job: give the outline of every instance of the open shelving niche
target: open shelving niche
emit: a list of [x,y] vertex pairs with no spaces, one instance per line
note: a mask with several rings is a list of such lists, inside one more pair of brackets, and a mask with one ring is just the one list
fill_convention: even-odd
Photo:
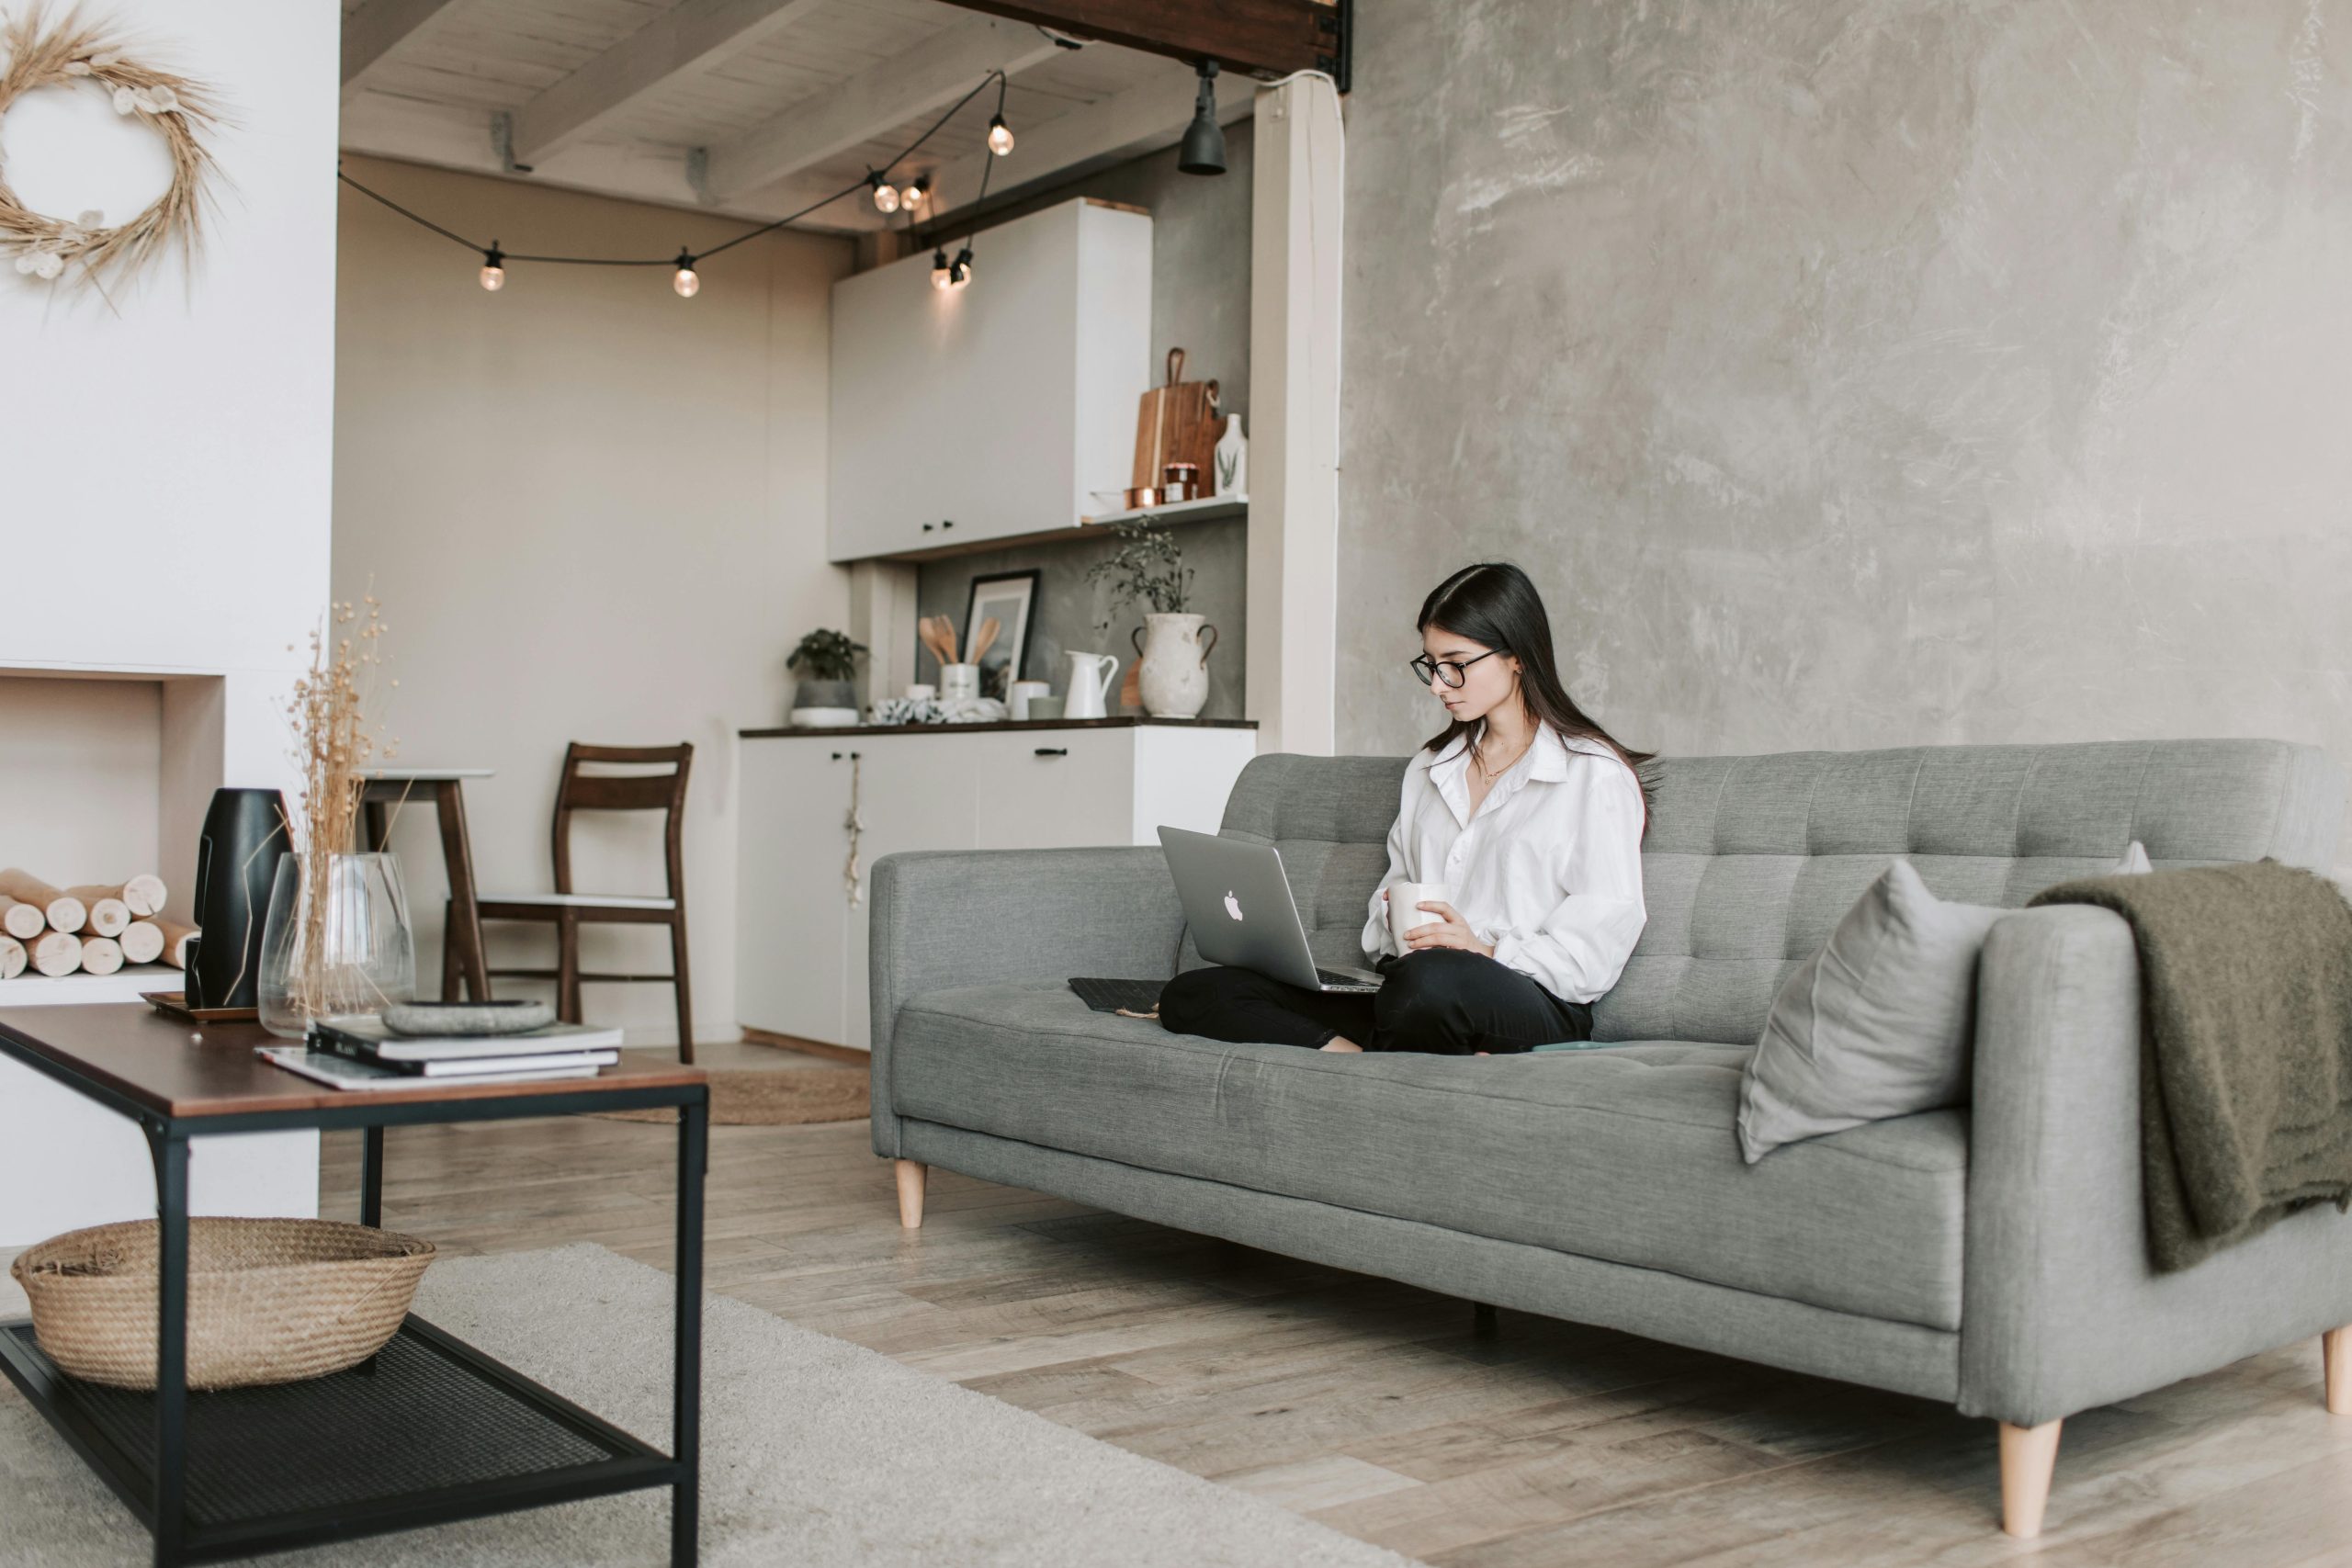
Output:
[[1170,525],[1212,522],[1245,515],[1249,508],[1248,495],[1206,498],[1157,507],[1083,516],[1075,524],[1018,535],[1002,535],[870,558],[881,561],[915,564],[1033,545],[1071,543],[1089,538],[1110,536],[1119,525],[1148,521]]

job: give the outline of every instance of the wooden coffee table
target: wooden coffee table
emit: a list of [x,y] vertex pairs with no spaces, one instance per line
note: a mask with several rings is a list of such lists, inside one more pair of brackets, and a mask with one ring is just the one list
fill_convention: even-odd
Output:
[[[471,1085],[423,1082],[414,1090],[337,1091],[270,1066],[252,1053],[273,1039],[254,1024],[187,1027],[141,1005],[0,1010],[0,1051],[140,1123],[153,1155],[162,1246],[155,1392],[107,1389],[65,1376],[40,1350],[27,1320],[0,1323],[0,1369],[151,1529],[158,1565],[220,1560],[656,1486],[673,1490],[672,1563],[691,1564],[696,1557],[702,1229],[709,1095],[704,1073],[691,1067],[620,1066],[590,1078],[532,1084]],[[330,1377],[268,1388],[192,1393],[185,1387],[190,1140],[218,1134],[306,1129],[363,1128],[361,1223],[380,1225],[385,1127],[660,1107],[679,1109],[672,1453],[665,1454],[413,1315],[370,1364]]]

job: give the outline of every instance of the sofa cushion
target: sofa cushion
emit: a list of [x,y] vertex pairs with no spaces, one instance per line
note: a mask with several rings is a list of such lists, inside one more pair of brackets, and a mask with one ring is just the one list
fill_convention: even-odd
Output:
[[888,1066],[899,1114],[1122,1162],[1673,1273],[1837,1310],[1950,1330],[1960,1321],[1965,1113],[1944,1111],[1874,1123],[1792,1146],[1754,1168],[1742,1163],[1734,1132],[1746,1048],[1666,1042],[1493,1058],[1332,1055],[1269,1044],[1233,1044],[1167,1032],[1156,1023],[1091,1012],[1060,981],[1027,981],[920,993],[899,1010]]

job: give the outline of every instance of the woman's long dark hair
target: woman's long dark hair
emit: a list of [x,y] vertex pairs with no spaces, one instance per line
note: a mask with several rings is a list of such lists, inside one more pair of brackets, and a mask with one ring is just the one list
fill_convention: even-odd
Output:
[[[1415,629],[1425,632],[1433,625],[1476,643],[1516,657],[1521,664],[1521,695],[1533,716],[1564,737],[1587,739],[1605,744],[1633,770],[1644,795],[1645,833],[1653,783],[1642,771],[1657,753],[1630,750],[1579,708],[1559,677],[1549,618],[1538,592],[1523,570],[1507,563],[1478,563],[1457,570],[1430,592],[1421,607]],[[1483,721],[1454,720],[1423,748],[1437,752],[1467,734],[1474,757],[1484,731]]]

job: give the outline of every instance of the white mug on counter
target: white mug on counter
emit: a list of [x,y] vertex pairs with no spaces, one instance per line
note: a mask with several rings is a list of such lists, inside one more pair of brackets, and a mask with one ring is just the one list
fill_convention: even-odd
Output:
[[1043,681],[1017,681],[1012,682],[1009,690],[1009,701],[1012,720],[1026,721],[1030,716],[1029,706],[1031,699],[1035,696],[1050,695],[1051,690],[1050,683]]
[[906,685],[903,691],[904,697],[910,701],[921,701],[935,699],[938,694],[937,687],[933,684],[918,682]]
[[1107,716],[1107,699],[1121,668],[1121,661],[1114,655],[1072,651],[1066,654],[1069,670],[1064,716],[1070,719],[1100,719]]
[[1440,882],[1401,882],[1392,886],[1389,891],[1387,911],[1391,934],[1399,951],[1410,952],[1405,938],[1410,930],[1422,924],[1441,920],[1442,917],[1417,907],[1423,902],[1451,902],[1451,891],[1447,885]]
[[939,671],[939,686],[941,701],[974,698],[979,696],[980,667],[976,663],[954,663],[943,665]]

